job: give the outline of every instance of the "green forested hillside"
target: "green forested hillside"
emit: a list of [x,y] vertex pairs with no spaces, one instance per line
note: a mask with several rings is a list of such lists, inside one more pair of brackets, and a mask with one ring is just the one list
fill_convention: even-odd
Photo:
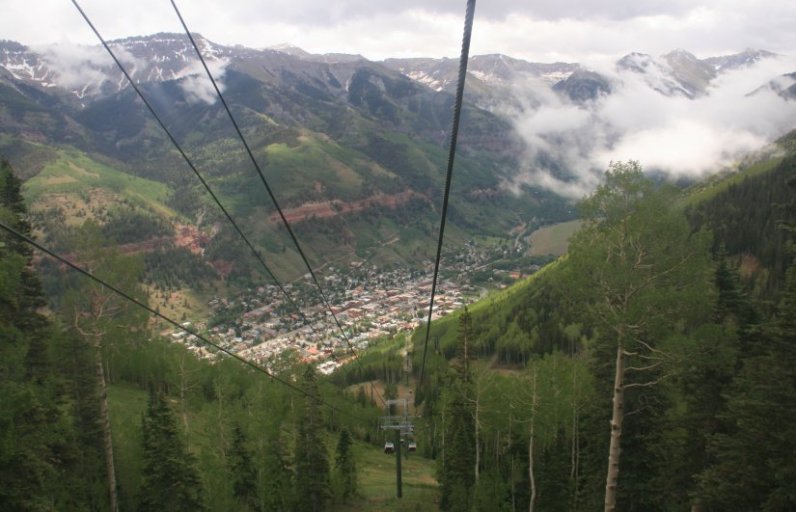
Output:
[[[573,239],[568,256],[520,284],[476,304],[464,312],[433,323],[424,367],[424,329],[414,335],[413,371],[416,378],[426,371],[416,399],[422,404],[427,435],[421,440],[439,464],[443,508],[488,510],[535,507],[544,510],[644,510],[790,510],[796,503],[788,477],[796,466],[783,455],[793,453],[795,388],[793,379],[795,332],[792,327],[794,286],[793,253],[788,247],[795,194],[785,186],[793,176],[792,160],[788,156],[769,170],[746,179],[742,186],[755,203],[737,201],[733,184],[711,201],[695,204],[689,214],[703,211],[702,224],[691,224],[678,206],[680,192],[646,183],[633,163],[616,165],[599,191],[583,203],[584,227]],[[757,272],[771,278],[772,286],[747,286],[757,278],[741,266],[751,257],[792,268],[786,273],[758,262]],[[748,232],[754,242],[741,250],[721,238]],[[735,205],[748,215],[722,215]],[[756,222],[765,217],[769,232]],[[766,260],[765,251],[781,257]],[[757,228],[746,228],[744,218]]]
[[[224,77],[224,94],[263,174],[294,227],[314,268],[342,258],[363,257],[367,251],[376,264],[400,261],[417,268],[429,257],[442,193],[452,95],[428,89],[389,68],[363,60],[347,63],[321,63],[268,52],[236,53]],[[67,200],[76,208],[64,211],[67,224],[77,225],[90,216],[89,206],[73,199],[78,186],[102,199],[142,203],[169,222],[187,223],[202,231],[219,230],[215,247],[231,247],[237,235],[135,93],[128,88],[72,102],[67,92],[42,90],[11,80],[13,86],[0,90],[0,153],[10,160],[20,175],[31,182],[26,191],[33,210],[51,210]],[[282,279],[292,280],[306,271],[221,103],[197,101],[188,94],[179,79],[141,83],[142,92],[204,178]],[[522,149],[510,135],[511,125],[502,118],[465,102],[450,216],[450,248],[479,237],[509,238],[509,230],[520,224],[540,225],[572,218],[569,202],[548,191],[525,186],[512,194],[505,185],[519,172]],[[249,280],[261,270],[236,246],[228,251],[209,251],[206,258],[232,263],[231,276]],[[152,197],[110,178],[111,171],[144,179],[169,192]],[[66,161],[88,168],[103,168],[102,180],[85,173],[78,179],[73,169],[64,169]],[[41,227],[47,235],[58,233],[60,227],[49,223]],[[397,238],[403,243],[384,244]]]
[[[18,181],[5,161],[0,170],[0,221],[5,228],[0,233],[0,473],[0,510],[242,510],[359,510],[384,501],[380,452],[381,437],[376,429],[380,409],[351,399],[286,354],[277,380],[228,358],[211,363],[147,331],[146,313],[104,287],[85,279],[72,281],[62,295],[57,310],[49,310],[32,264],[33,250],[12,232],[33,235]],[[98,244],[98,230],[83,229],[78,259],[100,279],[107,279],[142,302],[147,299],[139,284],[142,260]],[[435,489],[429,463],[414,462],[408,488],[413,500],[434,503]],[[350,441],[341,448],[337,443],[344,433]],[[355,481],[356,487],[344,486],[340,482]],[[341,457],[353,463],[338,464]]]
[[[280,379],[299,388],[298,392],[227,357],[212,365],[148,332],[146,317],[129,303],[84,279],[63,278],[58,302],[48,310],[32,263],[33,250],[5,229],[0,236],[0,387],[0,469],[2,510],[407,510],[598,510],[792,510],[796,505],[793,491],[796,412],[796,324],[796,272],[792,253],[794,204],[792,155],[786,155],[776,163],[683,210],[683,191],[647,180],[635,162],[613,164],[603,185],[582,203],[583,226],[571,240],[569,254],[520,283],[433,324],[427,347],[422,328],[413,336],[408,366],[400,340],[385,344],[326,380],[285,354],[276,370]],[[381,412],[361,393],[345,394],[349,384],[377,381],[391,397],[399,384],[415,385],[415,438],[421,459],[410,463],[406,502],[387,499],[392,460],[377,451],[384,438],[376,427]],[[144,302],[148,293],[138,285],[147,263],[142,256],[122,252],[102,239],[127,236],[131,222],[159,234],[159,223],[110,215],[111,232],[92,222],[75,229],[74,256],[100,277],[108,277]],[[20,182],[4,163],[0,183],[0,218],[5,226],[32,234]],[[348,474],[347,435],[351,436],[358,483],[355,495],[347,491]]]
[[724,251],[740,264],[740,269],[749,288],[759,295],[768,296],[780,291],[785,281],[785,273],[792,260],[791,246],[793,231],[787,227],[796,224],[796,210],[793,205],[796,194],[796,152],[793,148],[794,133],[779,142],[787,154],[763,162],[740,174],[718,193],[702,202],[691,205],[688,210],[688,215],[695,229],[705,226],[714,233],[713,252],[718,253]]

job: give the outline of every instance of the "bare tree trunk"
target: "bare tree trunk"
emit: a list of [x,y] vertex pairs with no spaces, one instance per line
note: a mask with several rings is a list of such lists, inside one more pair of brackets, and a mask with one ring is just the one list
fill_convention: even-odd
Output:
[[184,362],[182,359],[180,362],[180,401],[181,415],[183,422],[185,432],[186,436],[186,444],[189,437],[189,425],[186,407],[185,406],[185,390],[186,392],[185,372],[183,364]]
[[[578,506],[578,491],[579,469],[579,419],[578,396],[577,365],[573,365],[572,380],[573,389],[572,408],[572,432],[571,455],[571,463],[570,478],[572,486],[572,501],[571,499],[572,510],[577,510]],[[574,354],[574,350],[571,352]]]
[[495,451],[495,466],[498,466],[500,462],[500,430],[498,429],[496,430]]
[[[515,492],[514,475],[514,456],[512,453],[510,456],[510,471],[511,489],[512,511],[516,510]],[[513,421],[513,411],[510,411],[509,420],[509,428],[508,433],[509,445],[511,442],[511,429]]]
[[189,420],[186,405],[186,393],[195,387],[195,384],[189,384],[189,372],[186,368],[185,363],[187,355],[183,353],[179,361],[180,395],[180,408],[185,434],[186,447],[190,447],[190,437]]
[[445,454],[446,456],[445,445],[446,434],[445,425],[445,407],[442,407],[441,420],[442,418],[442,437],[441,441],[442,463],[442,467],[445,468]]
[[537,375],[534,369],[532,384],[532,413],[530,421],[529,442],[528,452],[529,460],[529,470],[528,468],[530,488],[529,512],[533,512],[537,493],[534,471],[534,454],[533,450],[534,446],[535,428],[535,419],[537,404]]
[[616,509],[617,491],[621,445],[621,439],[624,410],[624,347],[620,336],[617,348],[611,424],[611,429],[604,508],[604,512],[612,512]]
[[475,440],[475,468],[474,466],[475,483],[477,486],[479,479],[480,453],[479,434],[479,410],[480,398],[477,391],[476,395],[475,406],[475,422],[474,420],[475,434],[474,436]]
[[95,376],[99,392],[100,420],[103,438],[103,446],[105,459],[107,483],[111,512],[118,512],[118,501],[116,484],[112,437],[108,403],[107,398],[107,386],[104,373],[101,346],[98,337],[95,342]]

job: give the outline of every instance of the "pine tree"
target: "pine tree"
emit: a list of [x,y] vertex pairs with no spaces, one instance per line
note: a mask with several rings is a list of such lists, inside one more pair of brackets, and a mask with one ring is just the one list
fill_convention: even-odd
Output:
[[465,383],[469,383],[470,379],[470,361],[472,358],[472,346],[473,342],[472,335],[472,317],[466,305],[458,321],[458,342],[456,348],[456,358],[453,363],[453,367],[457,370],[460,380]]
[[144,457],[143,482],[140,493],[139,508],[140,512],[173,511],[200,511],[205,509],[202,496],[202,486],[197,471],[194,457],[185,447],[185,443],[180,437],[175,416],[162,394],[152,391],[150,395],[147,410],[142,424]]
[[[68,470],[76,451],[72,421],[68,408],[62,406],[66,401],[59,378],[53,373],[49,350],[55,336],[51,324],[38,310],[46,303],[38,277],[32,267],[32,248],[21,239],[2,231],[0,235],[0,483],[0,510],[42,510],[62,507],[64,499],[79,502],[70,496],[58,472]],[[31,236],[31,229],[21,191],[21,184],[6,161],[0,162],[0,220],[25,235]]]
[[335,458],[335,473],[336,493],[341,500],[345,501],[354,496],[357,492],[357,475],[356,464],[352,448],[352,439],[348,429],[343,428],[340,432],[336,449]]
[[278,430],[269,438],[266,446],[263,473],[263,511],[268,512],[280,512],[293,509],[293,477],[281,434]]
[[[9,250],[23,258],[25,263],[21,270],[16,294],[20,309],[25,311],[25,315],[20,315],[14,318],[14,323],[21,329],[31,334],[35,331],[39,331],[47,325],[46,319],[37,311],[46,305],[40,282],[32,267],[31,262],[33,252],[32,247],[22,240],[13,236],[9,236],[4,239],[4,243]],[[0,207],[4,208],[10,213],[6,218],[11,226],[25,236],[32,237],[32,226],[29,220],[27,209],[21,191],[21,182],[15,175],[10,165],[5,161],[0,161]]]
[[231,449],[228,455],[228,464],[233,480],[233,489],[236,501],[241,505],[242,510],[259,511],[260,507],[257,491],[257,475],[252,460],[251,456],[246,446],[246,439],[240,425],[236,425],[233,434],[233,441]]
[[440,477],[441,491],[441,498],[440,505],[441,509],[454,511],[469,510],[471,502],[473,487],[475,483],[474,468],[475,459],[474,452],[474,428],[470,405],[460,388],[458,385],[446,408],[446,414],[448,418],[445,431],[444,461]]
[[471,318],[467,310],[459,319],[459,326],[457,351],[459,355],[454,366],[455,372],[449,387],[443,413],[446,417],[444,436],[444,452],[440,474],[441,494],[440,508],[444,510],[469,510],[472,500],[472,493],[475,482],[475,424],[470,397],[472,393],[472,385],[470,376],[468,344],[471,331]]
[[325,510],[331,495],[329,466],[327,449],[322,437],[323,429],[323,421],[317,399],[319,395],[315,371],[308,365],[302,376],[302,386],[306,394],[296,419],[297,423],[296,440],[294,463],[296,478],[296,503],[298,512],[319,512]]
[[791,266],[786,276],[786,286],[773,321],[761,328],[760,340],[762,353],[746,358],[728,396],[727,411],[723,419],[731,426],[729,432],[716,434],[710,438],[709,451],[715,461],[700,477],[700,492],[707,510],[748,510],[781,511],[796,509],[796,493],[794,487],[796,472],[793,456],[796,450],[796,339],[796,266]]

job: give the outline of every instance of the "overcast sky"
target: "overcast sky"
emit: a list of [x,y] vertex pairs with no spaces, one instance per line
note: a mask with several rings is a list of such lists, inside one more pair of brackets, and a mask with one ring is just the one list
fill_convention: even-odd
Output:
[[[471,54],[500,53],[539,62],[560,60],[587,63],[605,62],[635,50],[656,55],[682,47],[701,57],[732,53],[748,48],[758,48],[786,54],[796,54],[796,0],[572,0],[482,0],[477,3]],[[315,53],[340,52],[361,54],[375,60],[391,57],[428,56],[458,56],[466,1],[458,0],[179,0],[178,4],[191,29],[220,44],[240,44],[258,49],[287,42]],[[96,40],[69,0],[0,0],[0,39],[11,39],[30,45],[61,42],[96,44]],[[81,5],[107,39],[166,31],[175,33],[182,30],[168,0],[81,0]]]

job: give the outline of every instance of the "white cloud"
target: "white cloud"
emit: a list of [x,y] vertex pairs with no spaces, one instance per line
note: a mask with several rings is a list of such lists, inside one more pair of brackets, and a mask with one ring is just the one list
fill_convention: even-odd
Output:
[[[796,47],[796,3],[791,0],[706,0],[696,3],[684,0],[581,0],[576,2],[496,0],[477,3],[472,52],[476,53],[501,53],[537,61],[561,59],[591,63],[635,51],[657,54],[682,46],[702,57],[734,52],[750,46],[788,54]],[[179,5],[190,28],[222,44],[241,44],[259,48],[287,42],[317,53],[337,52],[358,53],[375,60],[393,56],[455,56],[459,52],[465,0],[407,0],[400,2],[381,0],[341,0],[327,3],[314,0],[232,0],[225,2],[194,0]],[[0,35],[27,44],[60,41],[96,43],[93,35],[72,5],[62,0],[37,0],[35,8],[28,8],[16,0],[1,0]],[[166,31],[177,32],[182,29],[169,3],[159,0],[141,0],[133,3],[81,0],[81,5],[107,39]]]
[[[638,74],[627,72],[613,73],[614,92],[585,108],[577,108],[534,88],[524,89],[522,98],[531,97],[542,104],[528,108],[516,115],[515,124],[518,133],[528,145],[527,167],[517,181],[521,184],[538,184],[570,197],[577,197],[591,191],[611,161],[636,159],[648,170],[661,171],[672,177],[698,177],[732,164],[740,157],[765,145],[796,126],[796,101],[786,101],[770,89],[761,87],[770,81],[796,69],[796,58],[767,59],[754,66],[725,73],[713,82],[708,95],[691,100],[681,96],[669,97],[652,90]],[[555,177],[563,174],[571,179],[563,181]]]
[[[179,81],[180,87],[186,95],[186,100],[190,103],[202,102],[208,104],[213,104],[217,99],[217,94],[201,63],[197,60],[180,71],[176,77]],[[208,67],[220,91],[223,93],[225,87],[223,81],[224,75],[228,62],[223,59],[205,59]]]
[[[107,80],[111,79],[110,70],[116,71],[115,65],[102,46],[89,46],[67,43],[58,43],[37,48],[47,66],[55,73],[55,82],[62,87],[73,90],[85,90],[89,88],[98,88]],[[122,48],[114,48],[115,55],[125,67],[130,68],[140,64],[137,59]]]

